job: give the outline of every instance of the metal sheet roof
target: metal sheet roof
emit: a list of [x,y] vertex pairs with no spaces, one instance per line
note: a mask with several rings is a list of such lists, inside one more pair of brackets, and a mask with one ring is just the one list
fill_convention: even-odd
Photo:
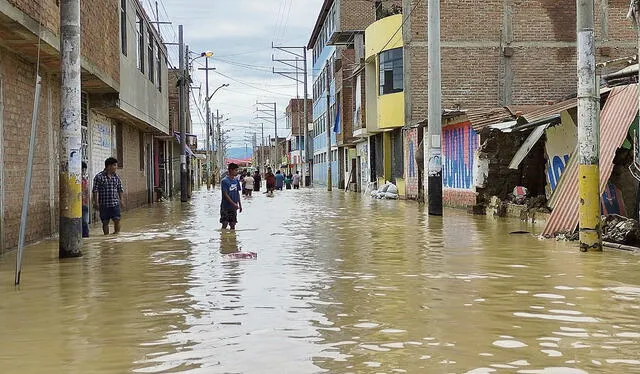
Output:
[[[602,110],[600,118],[600,192],[604,190],[613,169],[613,161],[616,151],[620,146],[628,133],[629,127],[633,121],[638,111],[638,85],[633,85],[615,87],[611,92]],[[553,199],[555,206],[542,234],[544,236],[553,236],[556,232],[567,231],[573,231],[578,225],[579,202],[578,189],[578,162],[569,162],[554,193]]]
[[573,108],[577,106],[577,98],[567,100],[551,105],[539,107],[535,110],[524,114],[523,116],[528,122],[532,122],[546,118],[555,115],[559,114],[564,111]]
[[487,126],[498,123],[508,121],[514,119],[514,118],[510,111],[502,107],[497,108],[481,109],[469,109],[467,112],[467,120],[471,123],[474,130],[478,131]]

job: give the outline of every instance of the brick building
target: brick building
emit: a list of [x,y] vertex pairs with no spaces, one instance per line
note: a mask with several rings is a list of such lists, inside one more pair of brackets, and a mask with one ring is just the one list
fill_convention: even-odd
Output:
[[[125,203],[129,209],[153,200],[153,187],[156,183],[154,135],[166,134],[168,130],[166,89],[162,86],[167,82],[166,49],[137,0],[82,0],[81,5],[82,120],[82,158],[89,166],[91,176],[104,168],[104,158],[111,156],[119,158],[125,189]],[[40,51],[40,74],[42,81],[37,129],[37,150],[35,155],[26,241],[30,242],[55,234],[58,229],[58,155],[60,100],[59,6],[56,0],[1,0],[0,8],[0,252],[17,246],[21,204],[29,144],[29,131],[34,102],[37,56]]]
[[[358,76],[363,81],[363,75],[358,75],[364,57],[362,49],[364,42],[364,29],[389,12],[399,12],[401,8],[401,0],[325,0],[322,6],[308,45],[313,57],[313,165],[313,177],[315,183],[326,184],[329,148],[332,153],[332,184],[342,189],[352,176],[354,165],[352,161],[356,152],[356,143],[361,139],[354,136],[354,122],[356,126],[363,126],[362,121],[354,121],[356,117],[364,118],[362,112],[356,115],[356,96],[364,102],[364,84],[360,85],[361,93],[354,96]],[[331,132],[331,145],[327,146],[327,131]],[[327,108],[327,78],[329,82],[329,104]]]
[[306,127],[308,130],[308,124],[312,123],[312,100],[307,98],[307,119],[304,118],[304,99],[291,99],[286,109],[286,127],[291,130],[287,140],[288,147],[287,151],[289,168],[294,172],[298,170],[302,176],[307,176],[306,169],[303,165],[305,148],[304,141],[304,132]]
[[[441,2],[442,78],[443,109],[458,109],[491,108],[515,105],[543,105],[576,95],[576,3],[572,0],[543,0],[520,2],[513,0],[488,0],[483,2],[451,1]],[[427,117],[427,1],[403,0],[403,28],[405,71],[405,127],[417,128]],[[627,17],[628,1],[596,0],[596,33],[598,62],[636,55],[635,32]]]

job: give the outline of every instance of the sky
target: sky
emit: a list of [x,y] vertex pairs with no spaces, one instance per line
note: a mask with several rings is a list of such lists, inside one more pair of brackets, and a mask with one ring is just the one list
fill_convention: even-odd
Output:
[[[272,73],[272,68],[287,69],[283,65],[272,61],[272,54],[277,58],[287,56],[272,49],[271,45],[303,47],[307,45],[323,0],[158,0],[160,21],[170,21],[173,25],[161,25],[161,33],[166,42],[177,42],[178,24],[184,25],[184,41],[193,52],[213,51],[214,55],[209,61],[209,66],[217,69],[209,73],[210,93],[223,84],[230,84],[217,92],[209,104],[214,116],[217,109],[228,120],[222,124],[224,130],[231,130],[229,134],[233,147],[244,147],[246,137],[257,131],[260,137],[260,124],[264,122],[265,137],[274,134],[273,122],[257,119],[256,102],[277,102],[278,136],[285,136],[291,131],[285,128],[285,110],[289,100],[296,97],[296,82]],[[198,135],[199,140],[205,140],[204,115],[205,71],[195,70],[204,66],[204,58],[193,61],[193,86],[202,87],[202,94],[196,88],[193,92],[192,109],[193,132]],[[177,66],[178,46],[168,46],[170,62]],[[141,0],[149,13],[155,15],[155,0]],[[307,87],[311,87],[311,65],[309,61],[308,66],[309,76]],[[303,97],[303,85],[299,84],[299,96]],[[205,142],[199,142],[201,148]]]

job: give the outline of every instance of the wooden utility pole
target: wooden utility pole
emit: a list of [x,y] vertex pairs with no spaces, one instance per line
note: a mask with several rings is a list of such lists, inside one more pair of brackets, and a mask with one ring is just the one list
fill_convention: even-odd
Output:
[[578,48],[577,65],[578,85],[577,89],[578,103],[578,145],[579,167],[579,234],[581,251],[602,251],[599,179],[599,118],[598,114],[600,102],[599,95],[599,85],[596,79],[594,16],[594,0],[577,0],[577,34]]
[[82,256],[81,248],[82,224],[82,188],[81,161],[82,157],[81,142],[81,65],[80,42],[80,0],[60,0],[60,7],[61,99],[60,122],[61,120],[60,138],[59,193],[60,220],[59,225],[59,258],[65,258]]

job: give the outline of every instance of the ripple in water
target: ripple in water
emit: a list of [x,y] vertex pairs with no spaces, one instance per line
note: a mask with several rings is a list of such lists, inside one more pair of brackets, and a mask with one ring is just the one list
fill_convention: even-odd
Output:
[[498,347],[511,349],[527,347],[528,345],[522,342],[515,340],[498,340],[493,342],[493,345]]

